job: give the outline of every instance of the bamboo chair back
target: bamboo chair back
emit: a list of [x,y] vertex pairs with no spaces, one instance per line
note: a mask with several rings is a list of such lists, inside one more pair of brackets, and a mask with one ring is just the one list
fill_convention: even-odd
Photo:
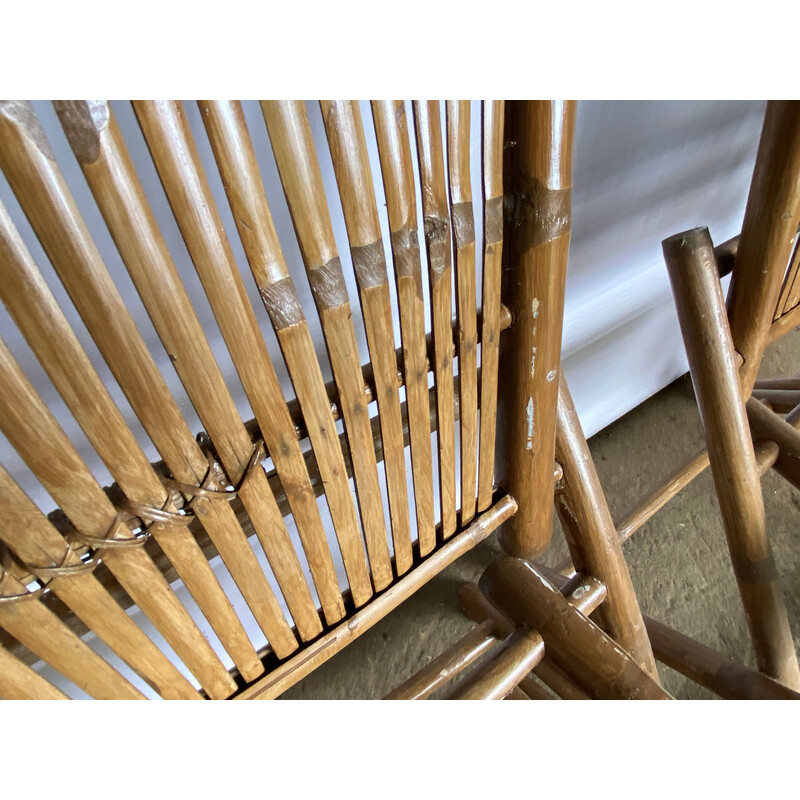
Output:
[[[50,141],[31,104],[7,100],[0,105],[0,166],[19,210],[0,207],[0,297],[36,362],[0,341],[0,430],[58,509],[40,508],[21,486],[29,472],[0,468],[0,697],[186,698],[275,697],[357,636],[441,569],[523,509],[527,521],[508,532],[505,543],[516,555],[549,540],[535,496],[552,496],[558,361],[569,220],[570,155],[574,104],[448,102],[442,115],[439,102],[320,102],[324,150],[313,135],[317,109],[298,102],[262,102],[264,128],[254,128],[238,102],[199,101],[203,131],[194,130],[181,103],[136,101],[132,104],[155,174],[138,168],[112,106],[104,101],[54,102],[59,123],[133,287],[114,279],[75,197]],[[513,320],[501,301],[505,112],[513,121],[519,163],[512,179],[528,186],[513,220],[522,283],[511,333],[537,360],[511,356],[507,390],[498,380],[501,333]],[[272,212],[282,199],[266,196],[258,156],[268,139],[294,232],[293,250],[280,243]],[[498,401],[511,396],[505,440],[509,475],[501,490],[494,483]],[[180,390],[157,364],[132,310],[142,304],[180,382]],[[55,416],[55,400],[33,386],[41,367],[69,413]],[[181,239],[150,192],[156,174]],[[225,194],[217,192],[200,156],[210,149]],[[331,214],[341,205],[347,243],[336,240]],[[18,226],[28,224],[42,249],[26,247]],[[209,341],[217,327],[225,346],[224,359]],[[477,171],[469,158],[477,135],[481,154]],[[266,338],[259,321],[265,310],[273,329]],[[367,140],[374,136],[379,158],[371,160]],[[280,377],[288,376],[293,397],[286,399]],[[44,255],[59,279],[45,279]],[[324,181],[329,156],[335,192]],[[365,339],[368,358],[362,363],[358,342]],[[386,214],[374,187],[382,183]],[[72,302],[82,324],[70,322]]]

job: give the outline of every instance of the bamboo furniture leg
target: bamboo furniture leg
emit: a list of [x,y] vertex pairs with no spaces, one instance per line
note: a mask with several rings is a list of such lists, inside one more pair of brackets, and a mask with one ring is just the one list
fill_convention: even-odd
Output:
[[754,452],[740,391],[735,355],[708,229],[700,228],[665,239],[663,247],[706,438],[711,466],[734,570],[747,617],[759,669],[794,689],[800,688],[800,673],[786,611],[767,535],[764,509]]
[[501,400],[500,434],[505,458],[502,485],[519,501],[519,511],[501,533],[501,544],[510,555],[527,558],[539,557],[548,547],[552,536],[552,488],[549,470],[555,448],[555,409],[557,401],[566,265],[570,235],[572,142],[575,117],[575,102],[524,102],[506,103],[506,142],[513,141],[510,159],[510,190],[514,203],[509,246],[505,250],[511,268],[505,292],[513,321],[502,349],[500,371],[506,384]]
[[556,453],[563,470],[562,488],[556,490],[556,503],[576,570],[598,577],[606,586],[609,596],[602,613],[603,624],[609,634],[636,659],[637,663],[658,683],[658,673],[622,550],[595,468],[574,407],[566,380],[562,374],[560,378],[557,410]]

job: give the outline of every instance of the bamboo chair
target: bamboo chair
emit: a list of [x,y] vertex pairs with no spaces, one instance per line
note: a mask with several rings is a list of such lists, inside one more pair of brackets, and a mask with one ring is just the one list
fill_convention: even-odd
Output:
[[[245,118],[239,103],[199,102],[202,119],[248,264],[274,331],[296,396],[285,402],[273,360],[260,330],[181,103],[136,101],[133,108],[182,237],[255,417],[243,422],[143,189],[111,107],[106,102],[55,102],[61,125],[123,262],[205,430],[191,431],[91,238],[32,106],[14,101],[0,104],[0,168],[85,326],[162,461],[152,464],[91,362],[5,210],[0,208],[1,297],[20,332],[115,482],[104,490],[7,346],[0,342],[0,429],[60,508],[45,515],[1,468],[0,698],[57,698],[65,695],[30,667],[43,660],[92,698],[140,698],[150,690],[162,698],[271,698],[279,695],[353,640],[462,554],[504,525],[502,544],[512,556],[536,557],[546,549],[551,533],[560,343],[568,240],[574,102],[488,102],[482,108],[482,190],[471,185],[469,165],[470,105],[447,103],[445,155],[438,103],[417,102],[410,121],[401,102],[374,102],[371,120],[362,120],[357,103],[322,102],[321,111],[345,222],[370,359],[361,365],[345,276],[349,264],[339,256],[305,105],[294,102],[263,102],[263,115],[316,309],[316,318],[300,306],[296,275],[282,255]],[[570,600],[586,613],[607,594],[602,612],[607,629],[633,654],[624,661],[644,675],[656,670],[618,546],[604,517],[588,536],[579,535],[573,551],[595,593]],[[584,486],[583,436],[567,424],[562,482],[579,509],[597,500]],[[391,237],[385,252],[363,130],[374,124]],[[536,659],[539,619],[526,619],[502,660],[519,674]],[[267,644],[255,644],[209,561],[219,554]],[[310,332],[319,323],[334,377],[327,385]],[[402,347],[395,346],[389,281],[394,272]],[[194,617],[171,586],[179,577],[203,618]],[[104,658],[80,637],[92,631],[115,658]],[[336,541],[329,542],[316,498],[324,497]],[[207,624],[234,666],[228,667],[200,629]],[[483,217],[483,258],[476,257],[474,213]],[[133,603],[156,632],[149,633],[125,612]],[[520,568],[515,560],[498,566],[498,585]],[[423,207],[424,260],[418,242],[417,194]],[[610,638],[592,629],[592,645],[610,653]],[[505,251],[508,306],[501,304],[501,264]],[[410,137],[415,139],[421,190],[415,185]],[[385,468],[388,514],[384,514],[378,468]],[[341,587],[333,559],[337,548],[347,579]],[[498,387],[501,333],[505,330],[503,381]],[[296,548],[286,526],[291,515],[301,543]],[[406,482],[405,447],[410,447],[412,488]],[[433,332],[425,338],[426,294]],[[263,548],[274,583],[256,555]],[[495,475],[495,440],[503,453]],[[504,232],[503,202],[511,212]]]
[[[767,381],[750,397],[765,346],[794,328],[800,321],[800,312],[794,292],[798,266],[796,235],[800,221],[800,104],[793,102],[769,102],[767,109],[741,235],[714,248],[706,228],[694,229],[666,239],[663,246],[708,448],[695,455],[628,511],[614,526],[621,544],[709,465],[712,470],[733,566],[748,621],[759,672],[749,670],[655,620],[644,619],[656,658],[722,697],[741,699],[799,699],[800,672],[767,535],[759,478],[773,466],[797,486],[797,408],[783,420],[755,398],[759,396],[776,404],[777,410],[789,411],[774,393],[787,389],[785,379]],[[727,313],[719,279],[732,271]],[[567,576],[575,575],[575,566],[565,561],[557,571]]]

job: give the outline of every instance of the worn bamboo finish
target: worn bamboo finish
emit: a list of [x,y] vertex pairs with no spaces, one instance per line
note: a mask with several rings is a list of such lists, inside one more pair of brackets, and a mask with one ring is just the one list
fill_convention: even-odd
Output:
[[[0,203],[0,256],[4,261],[3,280],[0,284],[0,297],[63,399],[124,493],[133,502],[172,513],[176,510],[168,494],[84,351],[5,211]],[[258,677],[263,670],[254,648],[196,540],[182,521],[174,520],[154,525],[150,529],[242,674]],[[183,436],[186,457],[179,462],[167,462],[179,478],[198,484],[209,467],[185,424],[174,433]],[[234,516],[224,499],[227,515],[217,514],[213,507],[203,518],[211,534],[227,524],[239,528]],[[157,429],[159,422],[157,409],[140,401],[136,407],[148,428]],[[138,380],[129,377],[124,386],[135,396]]]
[[416,205],[408,127],[403,101],[375,101],[372,106],[391,234],[391,242],[397,291],[402,343],[404,381],[406,390],[416,521],[420,549],[423,554],[431,552],[435,546],[434,505],[432,461],[431,426],[428,408],[428,356],[424,345],[425,333],[424,306]]
[[564,527],[574,564],[577,570],[596,577],[607,586],[608,599],[603,609],[602,617],[606,628],[612,637],[635,658],[638,664],[657,682],[658,674],[617,532],[614,526],[565,378],[560,375],[557,411],[556,454],[563,470],[562,490],[556,493],[556,505]]
[[[291,438],[286,426],[277,421],[287,416],[276,375],[221,222],[190,131],[179,103],[135,101],[134,109],[189,253],[197,270],[263,435],[277,450]],[[307,641],[320,633],[322,625],[298,558],[263,470],[256,466],[238,490],[280,587],[301,638]],[[272,602],[270,629],[286,655],[293,649],[292,637],[277,605]],[[248,462],[241,451],[232,481],[240,481]],[[304,530],[301,535],[306,550],[305,534]]]
[[488,507],[493,492],[497,421],[498,372],[500,333],[500,311],[503,241],[503,142],[505,101],[489,101],[483,103],[483,126],[482,154],[484,202],[483,251],[484,256],[482,294],[481,365],[480,395],[481,399],[477,508],[479,512]]
[[529,564],[521,560],[505,557],[488,567],[479,583],[480,587],[501,610],[516,622],[539,632],[544,641],[548,656],[552,656],[558,665],[569,672],[584,690],[594,697],[605,699],[669,699],[669,695],[623,650],[605,633],[576,609],[564,601],[560,592]]
[[[63,126],[95,199],[142,300],[223,465],[234,481],[242,475],[253,448],[175,267],[132,164],[112,111],[105,103],[62,102],[55,104]],[[277,603],[254,553],[224,496],[194,495],[193,508],[240,589],[255,618],[278,651],[288,654],[297,646],[273,621],[281,619]],[[191,470],[174,464],[173,476],[189,485],[200,483],[209,464],[196,445],[189,448],[185,437]],[[234,658],[243,675],[264,672],[259,660],[246,662],[244,671]]]
[[737,375],[734,348],[708,230],[699,228],[665,239],[663,247],[696,395],[702,418],[713,476],[733,565],[749,626],[759,669],[792,688],[800,688],[800,674],[787,615],[768,538],[759,478]]
[[501,534],[501,543],[509,554],[532,559],[547,550],[552,534],[552,489],[549,469],[554,457],[555,424],[567,254],[570,234],[572,149],[576,103],[572,102],[507,102],[505,141],[512,141],[509,187],[515,201],[509,246],[504,249],[509,263],[507,301],[513,320],[501,352],[501,373],[509,379],[502,395],[500,428],[505,456],[503,485],[520,503],[520,511]]
[[66,695],[29,667],[21,662],[8,652],[4,647],[0,646],[0,698],[7,700],[33,700],[37,699],[50,700],[65,700],[69,699]]
[[474,516],[476,505],[476,489],[478,462],[478,406],[477,353],[478,339],[476,313],[475,229],[470,172],[470,101],[447,101],[447,122],[448,168],[450,193],[450,210],[453,232],[458,329],[460,452],[461,504],[459,523],[463,526]]
[[[0,426],[9,441],[82,535],[102,539],[130,539],[131,535],[127,527],[119,522],[116,510],[90,472],[67,437],[8,351],[4,343],[0,342],[0,381],[5,389],[0,395]],[[142,547],[105,547],[103,551],[103,559],[118,580],[212,697],[227,697],[236,686],[211,647]],[[164,689],[183,696],[192,697],[191,686],[176,673],[173,677],[164,676]]]
[[414,700],[425,699],[462,672],[497,644],[496,627],[493,620],[488,618],[442,654],[432,659],[427,665],[383,698],[389,700]]
[[728,297],[730,332],[734,348],[745,360],[739,371],[744,397],[750,394],[768,340],[770,328],[800,218],[800,101],[769,101],[767,107]]
[[425,241],[428,260],[434,352],[434,369],[437,404],[437,436],[439,463],[440,504],[443,536],[447,539],[456,529],[456,482],[454,408],[453,338],[450,323],[452,304],[452,275],[451,230],[448,204],[439,101],[414,102],[415,126],[421,187]]
[[243,691],[236,699],[270,699],[278,696],[367,630],[460,556],[480,543],[516,512],[517,504],[512,497],[506,495],[496,500],[490,509],[480,515],[465,529],[459,532],[434,553],[420,562],[414,569],[344,623],[331,630],[301,653],[277,667],[274,671]]
[[660,661],[725,699],[754,700],[800,700],[800,694],[763,674],[747,668],[721,655],[713,650],[653,619],[646,617],[645,621],[655,654]]
[[[334,239],[320,170],[305,109],[301,102],[262,102],[262,109],[309,280],[319,315],[337,388],[353,463],[357,497],[375,588],[385,586],[391,578],[387,538],[376,463],[349,299]],[[371,595],[369,568],[362,549],[353,543],[349,581],[356,606],[364,605]]]
[[[321,108],[341,200],[359,292],[373,375],[379,416],[397,575],[405,574],[412,565],[411,536],[401,415],[388,277],[366,141],[358,104],[352,101],[321,101]],[[376,579],[376,589],[383,588]]]

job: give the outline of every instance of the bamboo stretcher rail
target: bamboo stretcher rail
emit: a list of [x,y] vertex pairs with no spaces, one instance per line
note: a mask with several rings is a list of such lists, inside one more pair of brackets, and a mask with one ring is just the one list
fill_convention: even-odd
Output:
[[[271,441],[274,445],[291,447],[292,441],[279,383],[226,236],[181,105],[177,103],[134,101],[134,110],[188,251],[200,278],[265,441]],[[302,639],[309,640],[321,632],[322,624],[301,566],[263,470],[256,466],[238,491]],[[264,592],[262,620],[283,652],[288,653],[297,645],[274,598]],[[230,466],[236,470],[230,480],[239,480],[249,463],[238,448]],[[299,533],[305,550],[310,549],[309,536],[313,535],[313,527]]]
[[[395,566],[399,574],[404,574],[412,564],[412,546],[401,413],[388,275],[365,135],[358,104],[353,101],[321,101],[321,107],[349,239],[351,256],[357,281],[375,388],[374,396],[377,401],[383,449]],[[376,582],[376,589],[381,589],[392,580],[390,568],[385,578]],[[373,577],[376,571],[373,563]]]
[[478,544],[515,513],[517,506],[516,501],[508,494],[496,501],[489,510],[475,518],[469,527],[453,536],[431,555],[421,559],[418,565],[349,619],[329,632],[295,656],[284,662],[268,675],[237,695],[235,699],[270,699],[279,695],[368,629],[457,558]]
[[435,541],[431,433],[428,406],[428,369],[435,361],[432,346],[426,349],[425,338],[424,302],[414,180],[408,128],[403,101],[376,101],[372,103],[373,118],[378,146],[390,231],[402,342],[402,360],[406,390],[412,471],[418,536],[426,549],[430,549]]
[[782,389],[754,389],[751,397],[769,404],[773,411],[779,413],[787,413],[800,403],[800,391],[796,390]]
[[645,617],[648,633],[658,660],[725,699],[800,700],[799,693],[759,672],[747,668],[721,655],[713,650],[651,618]]
[[[478,459],[478,393],[477,368],[476,279],[475,229],[470,172],[470,101],[447,101],[446,109],[447,152],[456,290],[456,303],[458,323],[458,353],[460,398],[460,469],[461,505],[459,523],[462,527],[475,515]],[[494,301],[493,312],[499,308],[499,298]]]
[[434,351],[434,371],[437,402],[439,474],[442,529],[446,539],[456,530],[455,434],[453,412],[453,367],[454,349],[450,324],[452,304],[452,272],[450,215],[448,206],[439,103],[435,101],[414,102],[414,116],[421,187],[425,240],[428,260]]
[[[747,373],[737,372],[732,335],[707,229],[699,228],[668,238],[662,243],[706,438],[713,475],[732,563],[749,626],[759,669],[789,686],[800,687],[800,673],[785,606],[767,535],[764,507],[753,447],[741,392],[748,392],[752,383],[740,385]],[[757,340],[748,347],[759,347]]]
[[479,583],[481,590],[510,618],[539,632],[544,641],[547,652],[562,669],[567,669],[584,691],[597,698],[632,699],[670,699],[669,695],[623,650],[605,633],[576,609],[564,602],[561,593],[528,563],[518,559],[504,558],[488,566]]

